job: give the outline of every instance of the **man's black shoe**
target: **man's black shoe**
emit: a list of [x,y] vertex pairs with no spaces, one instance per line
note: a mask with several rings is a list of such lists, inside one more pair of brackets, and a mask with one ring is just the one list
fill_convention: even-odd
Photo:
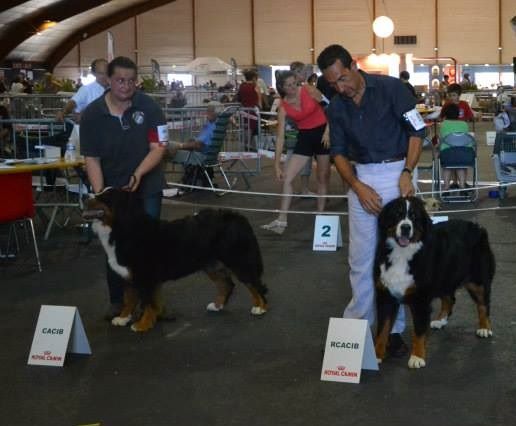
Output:
[[403,340],[400,333],[394,333],[390,334],[387,346],[387,352],[389,356],[397,358],[403,357],[407,355],[409,351],[407,346]]

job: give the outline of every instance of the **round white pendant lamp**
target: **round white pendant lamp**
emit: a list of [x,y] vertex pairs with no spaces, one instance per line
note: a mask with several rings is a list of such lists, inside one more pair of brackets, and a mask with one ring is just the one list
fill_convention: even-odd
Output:
[[373,31],[378,37],[383,38],[389,37],[393,33],[394,27],[394,23],[389,17],[385,16],[379,16],[374,20],[373,25]]

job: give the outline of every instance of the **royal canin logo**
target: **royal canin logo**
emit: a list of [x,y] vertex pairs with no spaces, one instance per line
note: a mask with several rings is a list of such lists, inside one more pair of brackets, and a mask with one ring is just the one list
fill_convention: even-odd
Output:
[[346,369],[346,367],[344,366],[337,366],[337,369],[340,371],[342,371]]

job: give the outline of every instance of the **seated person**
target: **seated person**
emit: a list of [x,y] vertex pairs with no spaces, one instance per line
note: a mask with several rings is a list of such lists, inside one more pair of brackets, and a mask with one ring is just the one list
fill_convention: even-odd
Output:
[[[185,168],[191,165],[193,166],[205,163],[206,157],[206,153],[212,143],[213,136],[216,125],[215,123],[217,118],[217,106],[219,103],[213,102],[208,104],[206,112],[207,116],[207,121],[196,138],[183,143],[179,143],[173,142],[169,148],[169,153],[172,158],[172,162],[177,163],[181,163]],[[209,167],[206,169],[211,179],[213,177],[213,169]]]
[[458,84],[451,84],[448,88],[448,98],[447,102],[443,106],[440,115],[441,119],[445,117],[445,113],[448,107],[453,104],[458,106],[459,110],[459,120],[468,121],[473,121],[478,114],[474,112],[466,101],[460,100],[460,97],[462,93],[462,87]]
[[[469,133],[468,124],[459,118],[460,111],[457,104],[452,103],[446,109],[444,119],[440,127],[440,141],[439,145],[441,164],[445,164],[451,166],[465,162],[468,162],[474,158],[474,153],[472,147],[452,147],[445,143],[445,137],[452,133]],[[466,186],[467,168],[453,169],[443,167],[443,171],[444,191],[448,191],[450,187],[451,172],[455,170],[457,177],[458,187],[464,189]]]

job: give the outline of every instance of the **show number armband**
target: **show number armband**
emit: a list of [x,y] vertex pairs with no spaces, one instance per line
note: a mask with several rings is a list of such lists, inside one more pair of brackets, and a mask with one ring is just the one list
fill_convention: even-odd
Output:
[[168,124],[164,124],[162,125],[158,125],[148,130],[148,137],[149,143],[156,143],[163,147],[168,146],[169,137]]
[[414,109],[408,111],[403,114],[403,116],[405,120],[410,126],[413,130],[417,131],[421,130],[425,127],[425,123],[422,117],[418,111],[414,108]]

